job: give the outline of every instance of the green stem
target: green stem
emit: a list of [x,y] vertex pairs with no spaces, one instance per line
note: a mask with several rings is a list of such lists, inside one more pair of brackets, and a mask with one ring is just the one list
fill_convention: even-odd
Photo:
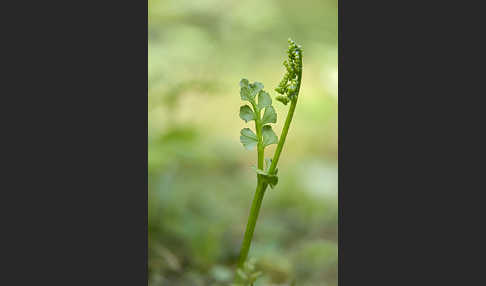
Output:
[[293,117],[297,102],[298,97],[300,90],[302,75],[302,57],[300,57],[300,69],[298,75],[297,81],[298,83],[296,93],[292,100],[281,135],[270,167],[268,173],[270,174],[274,174],[281,153],[288,133],[291,122]]
[[256,103],[252,102],[253,107],[256,112],[255,124],[256,134],[258,139],[257,148],[257,165],[259,169],[263,169],[264,155],[264,150],[262,134],[261,114],[259,108],[258,108]]
[[[264,190],[263,187],[263,183],[258,174],[257,176],[257,187],[254,196],[249,216],[244,238],[242,243],[238,265],[238,269],[242,267],[247,258],[253,235],[254,230],[263,198],[266,187]],[[256,134],[258,139],[257,148],[257,154],[258,158],[257,160],[259,169],[263,169],[264,155],[264,149],[262,135],[262,126],[260,116],[260,111],[255,103],[252,102],[253,108],[256,112],[255,124]]]
[[293,100],[292,100],[290,108],[281,134],[280,139],[278,144],[270,167],[268,173],[270,174],[274,174],[281,153],[286,139],[296,106],[297,100],[297,99]]
[[244,237],[241,248],[240,255],[238,263],[238,268],[242,268],[247,258],[251,243],[256,223],[264,195],[265,190],[262,185],[264,185],[260,179],[258,179],[258,182],[251,207],[247,225]]
[[[256,190],[254,196],[243,241],[242,243],[238,265],[238,269],[242,267],[247,258],[251,243],[256,223],[259,213],[262,202],[267,185],[261,181],[259,177],[258,177]],[[268,173],[273,173],[275,169],[286,138],[293,115],[295,110],[297,99],[292,101],[282,132],[271,166]],[[260,166],[260,149],[258,150],[259,156],[259,168],[262,169],[262,166]]]

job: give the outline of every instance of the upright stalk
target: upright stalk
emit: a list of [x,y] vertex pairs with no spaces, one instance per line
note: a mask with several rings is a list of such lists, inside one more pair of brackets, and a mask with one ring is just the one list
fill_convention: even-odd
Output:
[[258,182],[251,207],[246,229],[244,237],[241,248],[240,255],[238,263],[238,268],[242,268],[247,258],[251,243],[256,223],[264,195],[265,189],[261,180],[258,177]]
[[[269,171],[270,174],[274,174],[281,153],[288,133],[289,129],[293,116],[296,106],[297,100],[297,96],[294,101],[293,99],[286,118],[286,119],[280,138],[279,143],[277,146]],[[299,81],[299,89],[300,87],[300,79]]]
[[259,169],[263,169],[264,155],[264,148],[262,140],[262,126],[261,122],[260,111],[255,104],[252,103],[252,105],[257,115],[255,118],[255,124],[256,134],[258,139],[257,148],[257,164]]
[[[240,117],[246,122],[255,120],[256,135],[248,127],[241,130],[240,140],[245,148],[250,150],[257,146],[257,186],[255,191],[241,248],[238,264],[238,274],[242,280],[248,280],[244,283],[253,285],[256,278],[252,275],[247,275],[241,272],[243,268],[250,267],[244,264],[247,259],[260,209],[268,183],[273,189],[278,182],[277,172],[277,165],[284,146],[295,110],[300,89],[302,76],[302,47],[289,38],[288,59],[282,64],[286,67],[287,71],[279,85],[274,91],[282,94],[274,98],[286,105],[291,102],[279,140],[268,123],[276,123],[277,116],[274,109],[271,105],[272,101],[270,96],[267,92],[263,91],[263,84],[258,82],[250,83],[246,78],[240,81],[240,93],[242,100],[249,101],[254,109],[252,109],[247,105],[240,107]],[[271,144],[277,144],[276,150],[269,166],[264,169],[264,148]],[[261,118],[261,111],[265,108],[265,112]],[[236,275],[235,282],[240,280]],[[255,102],[258,97],[258,103]]]
[[[258,175],[256,191],[255,192],[251,207],[244,237],[241,248],[238,264],[238,268],[242,267],[247,258],[253,236],[254,231],[265,192],[268,185],[261,180],[260,175]],[[268,172],[270,174],[274,174],[281,153],[286,139],[296,106],[301,84],[302,73],[302,69],[299,70],[298,75],[296,96],[291,100],[291,104],[282,131],[271,165]],[[263,170],[263,148],[259,149],[261,145],[259,141],[258,146],[258,168]],[[257,136],[261,131],[258,118],[255,122],[257,132]],[[302,66],[302,57],[300,57],[300,66]],[[261,136],[257,137],[261,138]]]
[[[247,258],[257,219],[258,219],[259,212],[262,202],[265,190],[263,187],[263,182],[260,177],[260,175],[257,175],[257,185],[251,207],[246,229],[244,237],[241,248],[240,255],[238,263],[238,268],[242,267]],[[258,140],[257,147],[257,160],[259,169],[263,169],[264,153],[264,149],[262,139],[262,129],[260,117],[260,112],[258,111],[255,120],[255,127]],[[258,110],[254,103],[253,106],[254,110]]]

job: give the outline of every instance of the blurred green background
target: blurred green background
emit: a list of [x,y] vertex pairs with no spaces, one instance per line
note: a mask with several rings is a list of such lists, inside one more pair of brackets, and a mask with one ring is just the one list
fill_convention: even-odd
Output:
[[[252,124],[245,124],[238,115],[240,105],[239,82],[241,78],[262,82],[273,98],[277,93],[273,91],[284,73],[283,61],[286,57],[287,38],[291,37],[304,48],[303,82],[295,115],[279,164],[279,183],[276,189],[267,189],[249,256],[257,260],[257,268],[265,274],[255,285],[289,285],[294,278],[297,285],[337,285],[337,141],[337,0],[312,1],[260,0],[235,1],[211,0],[149,0],[148,59],[149,107],[149,285],[228,285],[233,274],[256,183],[255,173],[251,166],[256,162],[256,151],[246,151],[239,142],[239,130],[245,127],[255,128]],[[273,101],[279,118],[273,129],[279,136],[289,107]],[[272,155],[276,144],[266,148],[267,157]]]

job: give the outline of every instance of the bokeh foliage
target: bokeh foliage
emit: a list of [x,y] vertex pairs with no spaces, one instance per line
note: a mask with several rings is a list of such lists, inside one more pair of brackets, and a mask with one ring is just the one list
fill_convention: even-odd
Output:
[[[280,63],[286,58],[287,38],[291,37],[304,47],[303,81],[298,105],[279,165],[279,183],[276,189],[267,189],[250,253],[263,275],[255,285],[289,285],[294,278],[297,285],[337,285],[337,10],[337,0],[312,1],[262,0],[237,1],[229,0],[149,0],[149,107],[149,285],[226,285],[231,281],[256,181],[252,165],[256,164],[256,152],[244,150],[239,142],[239,131],[246,126],[238,116],[240,106],[239,83],[241,78],[262,82],[273,98],[278,94],[273,91],[285,71]],[[280,119],[273,130],[279,135],[288,108],[275,101],[274,105]],[[266,149],[267,154],[273,154],[275,144]]]

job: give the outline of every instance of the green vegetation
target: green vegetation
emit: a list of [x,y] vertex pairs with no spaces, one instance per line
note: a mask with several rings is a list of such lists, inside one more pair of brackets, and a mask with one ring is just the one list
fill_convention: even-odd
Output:
[[[243,123],[237,116],[240,100],[236,95],[241,91],[234,80],[247,76],[264,82],[276,115],[282,115],[275,124],[271,111],[265,116],[265,107],[260,114],[280,138],[291,103],[284,105],[279,94],[268,87],[278,87],[281,80],[279,69],[283,57],[282,40],[290,35],[305,47],[305,68],[298,107],[286,138],[284,150],[279,158],[278,185],[265,193],[264,204],[259,213],[258,226],[252,239],[249,262],[253,264],[253,270],[247,266],[243,271],[247,276],[262,272],[254,286],[273,285],[290,285],[294,279],[297,286],[337,286],[337,1],[235,1],[203,0],[199,1],[149,0],[149,176],[149,286],[185,286],[189,285],[228,286],[233,280],[256,184],[255,171],[248,167],[254,164],[253,151],[242,151],[238,136]],[[253,130],[254,122],[245,107],[241,115]],[[265,146],[266,155],[276,153],[277,144]],[[267,172],[264,157],[263,168],[256,168]]]
[[[278,182],[277,174],[278,170],[276,167],[284,145],[294,113],[301,84],[302,76],[302,48],[289,38],[288,60],[284,61],[284,65],[286,68],[286,73],[279,85],[275,90],[280,93],[279,100],[286,105],[290,101],[291,105],[279,140],[269,123],[276,123],[277,116],[273,107],[271,98],[269,94],[263,90],[263,84],[258,82],[250,84],[247,79],[242,79],[240,83],[241,89],[240,93],[242,100],[250,102],[253,109],[247,105],[240,107],[240,118],[246,122],[251,121],[255,121],[255,126],[256,134],[252,132],[248,127],[241,130],[240,140],[244,147],[250,150],[257,146],[258,162],[258,168],[256,168],[257,178],[257,185],[249,216],[245,235],[242,243],[238,265],[238,274],[242,273],[242,269],[249,268],[249,266],[245,265],[262,202],[267,186],[274,188]],[[264,156],[264,148],[272,144],[278,144],[273,159],[267,158],[265,160],[266,164],[265,171],[263,166]],[[255,280],[252,280],[245,285],[252,285]],[[249,275],[238,275],[242,278],[247,278]],[[261,111],[266,110],[261,117]],[[258,97],[258,104],[256,101]]]

